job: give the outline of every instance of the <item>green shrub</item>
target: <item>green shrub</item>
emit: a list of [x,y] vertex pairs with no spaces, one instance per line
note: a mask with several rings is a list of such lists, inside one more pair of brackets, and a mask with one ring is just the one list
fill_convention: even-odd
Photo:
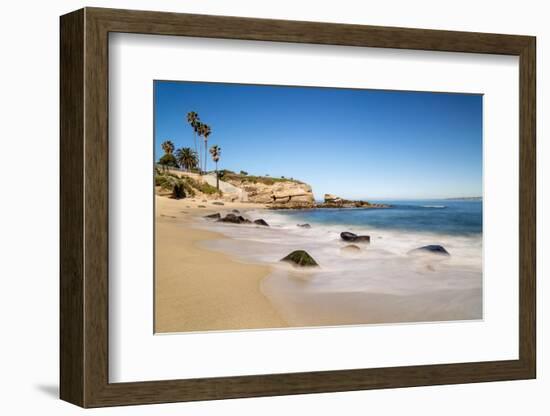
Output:
[[217,188],[205,182],[200,182],[190,177],[183,177],[184,181],[190,186],[205,194],[211,195],[216,194],[220,194],[222,193],[217,190]]
[[195,195],[195,191],[191,185],[185,180],[187,178],[183,177],[182,176],[181,183],[188,197],[194,197]]
[[179,181],[173,185],[172,196],[175,199],[181,199],[186,197],[186,193],[185,191],[183,182]]
[[204,193],[207,194],[211,195],[216,194],[221,194],[221,192],[217,190],[217,188],[207,183],[201,183],[200,186],[199,190]]
[[164,168],[178,168],[179,166],[175,157],[173,154],[165,154],[160,158],[158,163]]
[[170,178],[165,175],[156,175],[155,178],[155,186],[159,186],[163,189],[168,190],[172,190],[173,188],[174,183],[173,182]]
[[195,192],[193,188],[187,181],[188,178],[183,176],[181,177],[171,173],[164,174],[155,176],[155,186],[159,186],[163,189],[171,191],[174,198],[179,199],[187,197],[191,197],[195,196]]

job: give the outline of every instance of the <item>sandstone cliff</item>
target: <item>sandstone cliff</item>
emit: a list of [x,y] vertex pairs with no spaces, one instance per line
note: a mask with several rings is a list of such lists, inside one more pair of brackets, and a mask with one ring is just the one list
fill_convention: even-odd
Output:
[[227,173],[223,175],[223,180],[233,185],[242,189],[246,192],[248,201],[256,203],[263,203],[275,206],[279,205],[292,206],[313,206],[315,202],[311,186],[296,180],[290,179],[265,177],[242,175]]
[[339,208],[389,208],[389,205],[373,203],[359,200],[349,200],[330,194],[325,194],[324,201],[316,204],[311,186],[298,180],[283,178],[275,178],[267,176],[254,176],[243,173],[239,174],[229,171],[223,171],[218,182],[214,174],[200,175],[193,173],[170,170],[165,172],[157,170],[155,178],[157,194],[177,198],[196,197],[207,200],[212,199],[233,202],[249,202],[263,204],[270,208],[277,209]]

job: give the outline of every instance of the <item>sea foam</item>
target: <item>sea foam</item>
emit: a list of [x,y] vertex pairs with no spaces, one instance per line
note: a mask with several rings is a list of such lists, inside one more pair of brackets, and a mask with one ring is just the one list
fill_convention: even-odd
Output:
[[[393,322],[458,319],[481,319],[482,249],[481,235],[449,235],[436,233],[404,231],[354,225],[312,224],[311,228],[298,227],[296,218],[281,212],[261,210],[244,213],[252,220],[263,218],[271,227],[241,224],[237,225],[201,220],[196,226],[221,233],[229,238],[202,242],[205,248],[226,253],[243,262],[270,265],[273,271],[262,283],[262,291],[277,307],[283,316],[293,324],[303,326],[326,324]],[[278,260],[297,249],[305,250],[318,262],[319,268],[304,270],[296,269]],[[348,243],[339,238],[342,230],[371,236],[371,244],[361,244],[358,253],[342,250]],[[410,250],[429,244],[441,244],[451,253],[450,257],[434,255],[416,256],[407,255]],[[376,314],[362,303],[377,304],[381,297],[385,298],[386,312],[383,307],[376,309]],[[325,318],[318,322],[320,312]],[[332,315],[325,312],[333,308]]]

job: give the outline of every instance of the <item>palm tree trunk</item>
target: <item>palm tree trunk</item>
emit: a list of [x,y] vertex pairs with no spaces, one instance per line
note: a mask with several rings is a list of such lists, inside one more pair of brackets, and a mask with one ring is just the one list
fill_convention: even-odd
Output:
[[204,162],[204,170],[206,174],[207,168],[207,141],[205,138],[204,145],[204,153],[205,157]]
[[218,165],[216,161],[216,169],[215,167],[216,175],[216,187],[219,192],[219,182]]
[[199,168],[200,166],[200,153],[198,152],[196,136],[196,131],[194,131],[194,146],[195,152],[199,160]]

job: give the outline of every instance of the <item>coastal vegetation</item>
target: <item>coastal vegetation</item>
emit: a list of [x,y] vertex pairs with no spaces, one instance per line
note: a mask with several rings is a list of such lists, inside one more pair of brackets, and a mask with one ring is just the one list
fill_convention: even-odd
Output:
[[221,192],[215,187],[206,182],[202,182],[188,176],[182,176],[181,179],[194,189],[203,194],[210,195],[221,195]]
[[[207,158],[208,138],[212,132],[212,130],[210,126],[202,122],[201,121],[198,113],[194,111],[187,112],[187,121],[191,128],[193,132],[194,152],[197,158],[197,163],[198,167],[202,170],[207,171]],[[197,136],[203,139],[204,158],[201,160],[202,149],[200,149],[200,142],[197,146]]]
[[249,175],[248,172],[240,170],[240,173],[236,173],[230,170],[223,170],[223,176],[225,180],[226,180],[243,184],[249,183],[255,184],[259,183],[267,185],[273,185],[277,183],[289,182],[300,183],[304,183],[292,178],[285,178],[283,177],[279,178],[268,176],[269,175],[263,176]]
[[[196,112],[192,111],[187,114],[187,121],[191,128],[193,133],[193,148],[189,147],[184,147],[176,149],[174,143],[170,140],[166,140],[160,144],[164,154],[158,159],[158,164],[165,170],[172,168],[177,168],[191,172],[195,172],[203,174],[207,172],[208,165],[207,160],[208,139],[212,132],[212,128],[208,125],[200,121],[199,115]],[[220,149],[217,144],[211,147],[218,149],[217,153],[212,155],[213,160],[215,156],[216,170],[217,172],[217,164],[220,158]],[[202,147],[197,141],[197,136],[203,139],[203,143]],[[201,159],[201,154],[205,155]]]
[[159,160],[159,164],[163,169],[165,171],[170,168],[178,167],[177,161],[173,153],[175,148],[173,141],[167,140],[161,144],[161,147],[165,153]]
[[221,152],[221,148],[217,145],[215,145],[210,148],[210,152],[213,160],[215,163],[216,184],[216,187],[219,192],[219,181],[218,166],[218,162],[220,158]]
[[[219,178],[218,165],[221,155],[221,149],[219,145],[214,145],[209,149],[215,165],[216,186],[214,187],[206,181],[197,179],[192,176],[183,174],[177,175],[172,171],[177,170],[202,175],[207,174],[208,165],[207,160],[208,139],[212,133],[212,128],[207,124],[202,122],[197,112],[191,111],[186,114],[186,120],[193,132],[193,147],[185,146],[177,149],[171,140],[166,140],[161,143],[161,148],[164,153],[158,160],[155,175],[155,184],[160,190],[169,192],[171,197],[178,199],[193,196],[197,194],[221,196],[221,192],[219,188]],[[202,137],[202,144],[199,142]],[[202,159],[201,154],[205,155]]]
[[177,149],[176,154],[176,161],[179,166],[180,167],[188,171],[194,170],[198,165],[198,160],[197,155],[195,151],[188,147]]
[[[186,121],[192,132],[192,142],[185,146],[177,148],[172,140],[166,140],[161,143],[161,148],[164,153],[159,159],[155,176],[155,182],[158,194],[178,199],[197,196],[208,198],[223,198],[230,201],[236,200],[256,203],[267,204],[274,209],[344,208],[384,208],[388,206],[374,204],[364,201],[352,201],[326,194],[324,203],[316,203],[310,184],[283,175],[279,177],[268,175],[252,175],[241,169],[239,173],[226,169],[219,169],[222,149],[217,143],[208,148],[208,143],[212,133],[212,127],[201,120],[198,112],[190,111],[186,115]],[[214,167],[214,171],[208,172],[207,150],[209,151]]]
[[204,143],[204,170],[206,173],[207,169],[207,159],[208,137],[210,136],[211,132],[211,128],[208,124],[200,123],[199,135],[203,137]]
[[200,181],[190,176],[183,174],[178,175],[169,170],[162,170],[156,167],[155,176],[155,186],[159,188],[157,193],[171,197],[175,199],[180,199],[188,197],[203,196],[219,196],[221,195],[220,191],[213,186],[205,182]]
[[187,121],[190,125],[193,130],[194,144],[194,153],[197,157],[197,164],[200,164],[198,157],[199,153],[198,152],[197,141],[196,137],[198,129],[199,118],[197,113],[193,111],[192,111],[188,113],[187,114]]

